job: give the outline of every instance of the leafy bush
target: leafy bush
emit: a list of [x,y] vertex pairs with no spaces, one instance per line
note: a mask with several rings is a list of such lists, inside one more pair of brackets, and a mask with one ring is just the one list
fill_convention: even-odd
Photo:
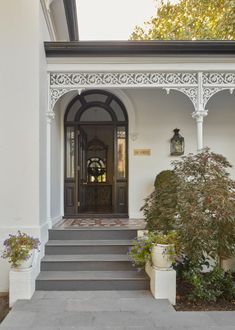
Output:
[[205,254],[219,262],[222,258],[231,257],[235,252],[235,181],[230,178],[230,173],[226,170],[232,166],[223,156],[212,152],[207,148],[195,155],[190,154],[181,158],[180,160],[173,162],[174,168],[174,172],[177,176],[178,181],[177,198],[177,203],[178,223],[177,230],[181,238],[185,253],[193,263],[200,264],[203,260]]
[[196,302],[202,301],[211,302],[215,302],[219,299],[229,300],[230,301],[235,298],[235,289],[232,276],[230,273],[225,273],[220,267],[216,266],[212,271],[207,273],[203,273],[194,268],[188,270],[183,273],[183,279],[191,286],[191,290],[187,297],[189,301]]
[[11,263],[13,267],[17,267],[22,261],[27,260],[30,256],[30,251],[34,249],[38,249],[40,242],[37,238],[34,238],[30,236],[25,233],[21,233],[19,230],[17,235],[13,235],[9,234],[9,238],[4,241],[4,250],[2,254],[2,258],[7,259]]
[[152,231],[157,230],[162,232],[166,234],[170,231],[175,229],[176,216],[177,196],[177,178],[173,171],[167,170],[159,173],[156,178],[154,183],[155,189],[145,200],[145,202],[141,209],[143,211],[145,218],[147,222],[147,229]]

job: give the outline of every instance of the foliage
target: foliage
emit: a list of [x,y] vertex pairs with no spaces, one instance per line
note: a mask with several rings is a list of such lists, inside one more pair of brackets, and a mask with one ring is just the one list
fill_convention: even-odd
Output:
[[147,222],[147,229],[152,230],[156,230],[164,232],[162,233],[167,233],[175,228],[176,215],[177,195],[177,179],[173,171],[166,170],[159,173],[156,178],[154,183],[155,189],[145,200],[145,202],[142,208],[145,218]]
[[176,254],[178,254],[180,249],[179,244],[178,236],[176,232],[172,231],[167,234],[164,234],[160,232],[149,232],[145,235],[142,237],[137,238],[133,241],[133,245],[130,249],[128,255],[133,264],[140,268],[144,268],[146,263],[151,261],[151,252],[153,247],[157,244],[174,244],[175,248],[173,250],[170,246],[167,252],[171,255],[172,259],[174,259]]
[[27,260],[30,256],[30,251],[34,249],[38,249],[40,242],[37,238],[34,238],[30,236],[25,233],[21,233],[19,230],[17,235],[13,235],[9,234],[9,238],[4,241],[4,250],[2,254],[2,258],[7,259],[11,263],[13,267],[17,267],[22,261]]
[[212,152],[207,148],[195,155],[190,154],[181,158],[180,160],[173,162],[175,172],[178,178],[177,207],[179,218],[179,223],[177,228],[185,253],[193,263],[200,263],[206,254],[213,259],[231,257],[235,251],[235,182],[230,177],[228,170],[231,166],[229,162],[221,155]]
[[232,276],[230,273],[225,273],[219,266],[215,266],[212,271],[205,273],[200,272],[197,268],[191,268],[183,273],[183,277],[186,282],[191,286],[191,290],[187,297],[189,301],[196,302],[200,301],[215,302],[219,299],[222,299],[232,301],[235,297],[235,289]]
[[130,38],[133,40],[185,40],[210,39],[235,40],[235,0],[181,0],[177,3],[171,3],[168,1],[161,0],[157,1],[159,6],[155,15],[149,22],[145,22],[145,28],[138,26],[136,26]]

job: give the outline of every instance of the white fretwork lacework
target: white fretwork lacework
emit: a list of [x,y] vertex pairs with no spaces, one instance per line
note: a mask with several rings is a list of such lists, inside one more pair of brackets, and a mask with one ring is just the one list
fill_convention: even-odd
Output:
[[[209,100],[210,100],[212,96],[219,92],[224,90],[228,90],[229,89],[225,87],[221,88],[223,87],[204,87],[203,90],[203,104],[204,108],[205,108]],[[229,90],[234,90],[230,88]]]
[[221,86],[226,85],[230,85],[228,86],[234,85],[235,87],[235,73],[227,73],[221,72],[219,73],[212,72],[208,73],[203,73],[203,85],[214,85],[212,86],[219,85]]
[[192,102],[196,111],[197,107],[198,101],[198,88],[196,87],[178,87],[176,88],[166,88],[167,93],[169,94],[170,90],[176,90],[181,92],[187,96]]
[[50,110],[54,110],[52,109],[54,108],[55,104],[59,98],[68,92],[71,91],[71,88],[50,88]]
[[230,94],[235,88],[235,73],[230,73],[220,72],[214,73],[216,72],[209,72],[211,73],[205,72],[207,73],[203,73],[202,79],[203,85],[203,103],[204,109],[211,98],[212,96],[221,91],[226,90],[230,90]]
[[154,85],[158,86],[175,85],[197,85],[197,73],[179,73],[175,72],[171,73],[162,73],[142,72],[138,73],[124,72],[117,73],[113,72],[114,73],[51,73],[50,78],[50,85],[54,87],[57,86],[66,86],[87,87],[106,86],[112,87],[137,86],[149,86]]
[[86,72],[74,73],[68,72],[58,73],[52,72],[50,75],[50,110],[53,110],[55,104],[60,97],[70,91],[75,90],[80,91],[86,88],[134,88],[149,87],[164,88],[168,92],[171,90],[177,90],[187,95],[192,102],[196,112],[204,110],[206,105],[211,97],[218,92],[226,89],[232,91],[235,89],[235,72],[152,72]]

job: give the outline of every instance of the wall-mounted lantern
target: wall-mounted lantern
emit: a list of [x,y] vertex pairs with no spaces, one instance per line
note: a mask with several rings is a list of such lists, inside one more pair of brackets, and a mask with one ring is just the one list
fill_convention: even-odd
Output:
[[179,133],[180,129],[175,128],[173,131],[174,131],[174,136],[171,138],[170,143],[171,141],[170,148],[170,154],[173,156],[179,156],[184,154],[184,149],[185,145],[184,141],[184,137],[182,137]]

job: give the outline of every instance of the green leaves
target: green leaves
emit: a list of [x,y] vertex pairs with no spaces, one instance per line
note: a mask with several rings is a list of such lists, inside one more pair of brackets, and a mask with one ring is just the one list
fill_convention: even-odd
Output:
[[213,39],[230,40],[235,40],[235,0],[186,0],[182,0],[175,4],[168,2],[161,1],[161,4],[158,8],[155,16],[149,22],[145,22],[145,27],[136,26],[130,38],[132,40],[181,40]]
[[177,209],[180,221],[179,231],[185,253],[192,261],[199,262],[205,253],[214,259],[231,257],[235,252],[235,182],[231,179],[227,170],[231,167],[230,163],[221,155],[212,152],[207,148],[201,152],[195,155],[190,154],[177,161],[173,162],[174,171],[178,178],[177,205]]
[[167,233],[175,228],[176,216],[177,194],[177,178],[172,171],[167,170],[159,173],[156,178],[154,183],[155,189],[153,193],[145,199],[145,203],[141,209],[144,213],[147,223],[147,229],[154,230],[162,231],[163,233]]
[[183,278],[185,282],[191,286],[191,289],[187,299],[193,302],[204,301],[211,302],[215,302],[219,299],[229,300],[233,300],[235,297],[235,288],[234,288],[232,275],[229,273],[225,273],[220,267],[216,266],[213,270],[207,273],[201,273],[198,269],[192,268],[189,270],[183,272]]
[[13,267],[17,267],[22,261],[27,260],[30,256],[30,254],[31,250],[40,248],[39,247],[40,243],[39,239],[30,236],[25,233],[18,231],[17,235],[13,235],[9,234],[9,238],[4,241],[4,249],[2,254],[2,258],[7,259],[11,263]]

